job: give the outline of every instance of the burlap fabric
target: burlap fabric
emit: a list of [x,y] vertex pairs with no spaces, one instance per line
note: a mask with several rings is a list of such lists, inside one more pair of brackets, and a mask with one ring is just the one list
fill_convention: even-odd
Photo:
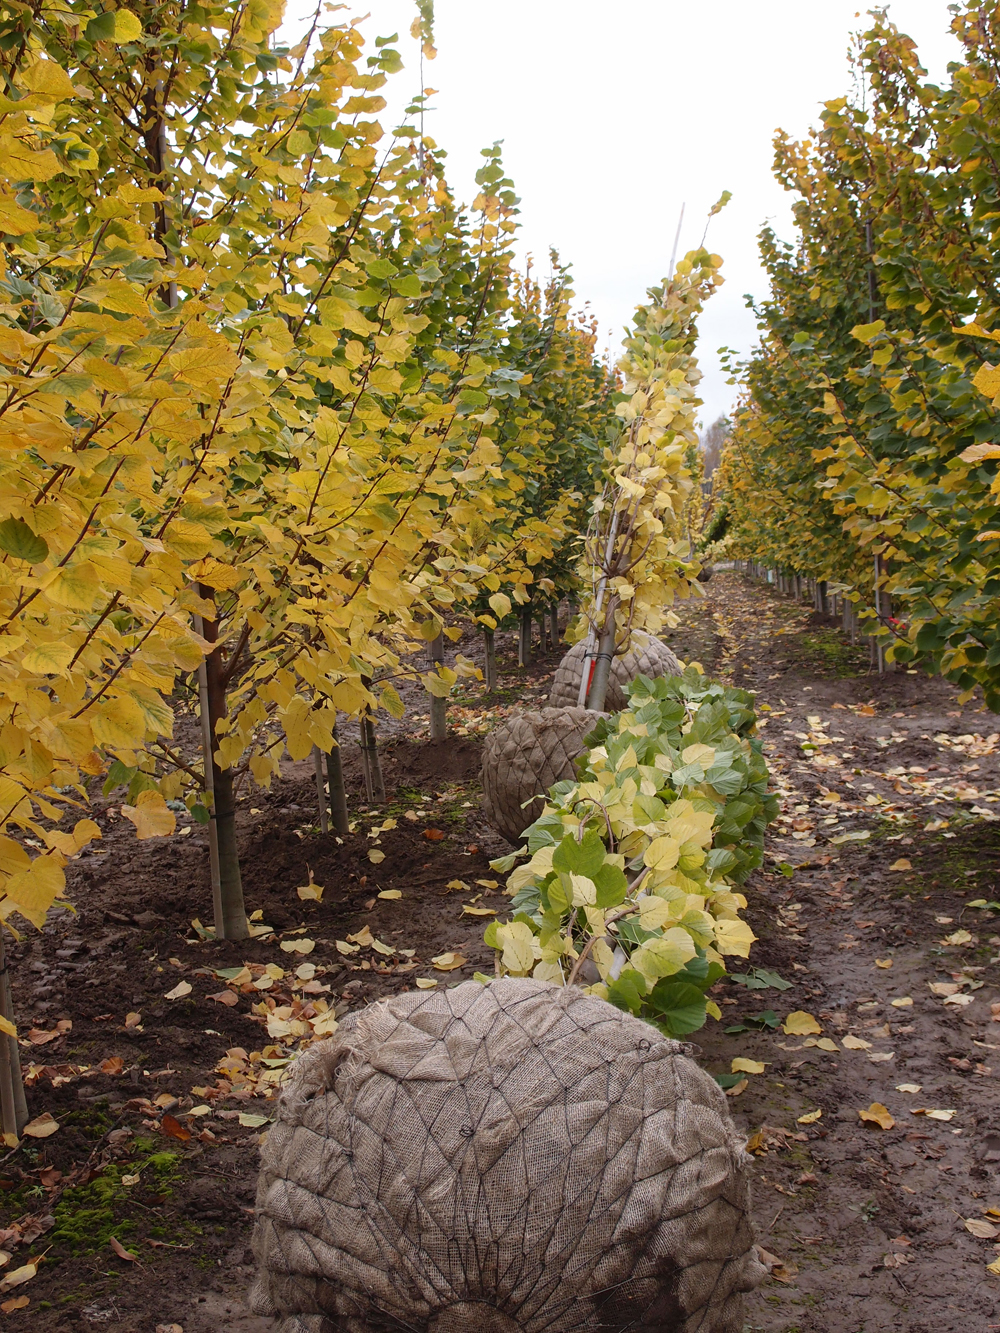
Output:
[[[625,687],[640,674],[653,678],[681,674],[682,665],[673,652],[653,636],[636,631],[632,636],[632,645],[627,653],[613,659],[605,706],[607,712],[619,712],[628,704]],[[563,657],[555,673],[549,699],[549,707],[563,707],[577,704],[586,643],[582,641],[572,647]]]
[[491,826],[511,843],[518,843],[523,832],[542,813],[543,801],[530,798],[544,795],[554,782],[577,777],[573,760],[582,753],[584,737],[594,728],[600,714],[576,707],[545,709],[512,716],[487,736],[482,753],[481,776],[484,814]]
[[469,981],[449,991],[406,993],[350,1016],[330,1039],[314,1046],[297,1062],[263,1149],[254,1249],[260,1271],[251,1296],[255,1312],[279,1316],[281,1333],[463,1333],[737,1333],[743,1328],[742,1297],[764,1275],[752,1246],[744,1154],[717,1084],[656,1030],[598,999],[530,979],[502,979],[485,986]]

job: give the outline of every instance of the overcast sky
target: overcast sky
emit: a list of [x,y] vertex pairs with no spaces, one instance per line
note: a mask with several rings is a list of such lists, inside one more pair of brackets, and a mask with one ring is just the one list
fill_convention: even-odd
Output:
[[[779,127],[798,137],[816,123],[822,102],[850,91],[847,52],[851,33],[864,25],[856,4],[835,0],[623,0],[610,4],[585,0],[436,0],[436,61],[425,66],[426,85],[437,89],[425,128],[449,154],[449,176],[460,198],[472,199],[480,148],[503,139],[505,165],[521,199],[522,247],[543,261],[551,244],[572,264],[579,300],[589,302],[616,354],[622,330],[648,287],[666,275],[682,202],[686,206],[680,253],[700,242],[707,210],[726,188],[734,199],[710,227],[708,244],[725,259],[726,284],[710,303],[703,318],[699,348],[705,424],[727,409],[734,395],[715,354],[723,344],[746,353],[757,335],[743,295],[764,296],[767,284],[757,261],[756,235],[766,219],[786,238],[792,235],[788,197],[771,176],[773,132]],[[941,82],[960,48],[950,33],[946,0],[894,0],[889,15],[915,40],[930,77]],[[416,10],[413,0],[371,0],[363,30],[375,36],[398,32],[406,70],[390,79],[393,106],[419,87],[417,45],[407,34]],[[304,9],[304,0],[289,0],[289,16]]]

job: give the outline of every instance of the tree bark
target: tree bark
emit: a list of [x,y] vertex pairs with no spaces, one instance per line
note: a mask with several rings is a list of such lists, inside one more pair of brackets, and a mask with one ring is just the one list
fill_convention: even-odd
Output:
[[605,704],[615,646],[615,631],[614,620],[612,615],[610,627],[605,629],[599,640],[595,666],[587,697],[587,708],[602,713],[605,709]]
[[527,667],[531,662],[531,643],[532,615],[530,606],[522,608],[520,615],[518,647],[518,666]]
[[341,750],[337,740],[337,729],[335,724],[333,731],[334,747],[326,757],[331,816],[334,830],[340,836],[346,836],[349,831],[349,820]]
[[[236,807],[232,770],[219,768],[215,743],[219,722],[227,716],[226,681],[221,646],[216,646],[205,660],[205,691],[208,709],[208,753],[206,757],[206,772],[210,766],[213,797],[211,816],[216,828],[219,868],[219,891],[215,924],[217,939],[243,939],[249,937],[249,932],[242,887],[235,823]],[[218,635],[218,620],[204,620],[203,635],[211,643],[215,643]],[[202,586],[200,590],[203,599],[212,601],[212,590]]]
[[[15,1038],[5,1034],[0,1034],[0,1126],[6,1146],[13,1147],[29,1117],[23,1085],[17,1042]],[[12,996],[2,928],[0,925],[0,1013],[10,1024],[14,1022]]]
[[314,745],[312,750],[319,812],[319,818],[321,833],[326,834],[329,830],[329,818],[327,797],[325,788],[322,753],[318,746]]
[[[447,702],[446,698],[430,695],[430,740],[444,740],[447,735]],[[444,664],[444,636],[442,631],[430,644],[430,655],[432,667]]]
[[487,692],[495,692],[497,688],[497,672],[496,657],[495,632],[485,627],[484,631],[485,651],[485,684]]

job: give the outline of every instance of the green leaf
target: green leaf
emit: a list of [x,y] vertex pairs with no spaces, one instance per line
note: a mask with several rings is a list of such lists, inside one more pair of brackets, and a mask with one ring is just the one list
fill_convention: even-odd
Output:
[[649,998],[648,1003],[658,1022],[671,1036],[678,1037],[700,1029],[706,1021],[706,1003],[704,994],[699,987],[689,982],[679,982],[671,977],[658,982]]
[[571,834],[563,837],[553,855],[553,869],[565,873],[581,875],[596,881],[596,877],[601,868],[605,864],[606,850],[603,840],[596,832],[590,831],[585,834],[581,842],[577,842],[576,837]]
[[645,980],[637,970],[625,967],[619,977],[607,983],[609,1001],[618,1008],[637,1016],[641,1014],[646,992]]
[[9,555],[32,564],[39,564],[48,557],[49,549],[44,539],[36,534],[23,519],[11,517],[0,523],[0,549]]
[[617,906],[624,902],[627,894],[627,878],[621,869],[606,862],[592,878],[597,888],[596,906],[605,909]]

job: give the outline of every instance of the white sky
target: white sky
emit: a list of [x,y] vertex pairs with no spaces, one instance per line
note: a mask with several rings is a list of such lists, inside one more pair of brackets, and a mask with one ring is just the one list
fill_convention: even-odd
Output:
[[[614,4],[592,0],[436,0],[435,38],[439,58],[425,66],[425,83],[438,90],[425,129],[449,154],[449,177],[459,197],[472,200],[481,147],[504,140],[504,163],[521,199],[522,248],[543,261],[551,244],[573,265],[577,298],[590,303],[614,352],[635,306],[666,273],[681,205],[687,204],[679,253],[699,244],[707,210],[726,188],[734,198],[710,226],[709,245],[724,258],[726,284],[710,303],[702,320],[700,351],[705,424],[729,407],[735,391],[726,381],[715,351],[725,344],[745,354],[756,340],[755,324],[742,296],[766,294],[766,282],[757,260],[756,234],[766,219],[790,239],[789,197],[771,177],[772,136],[778,126],[798,138],[817,122],[822,102],[849,92],[848,35],[864,25],[856,4],[835,0],[622,0]],[[960,48],[950,33],[946,0],[893,0],[889,16],[917,42],[923,64],[939,83]],[[391,107],[419,88],[416,43],[407,35],[416,10],[413,0],[369,0],[364,30],[373,36],[397,33],[406,69],[390,79]],[[305,0],[289,0],[289,19],[305,10]],[[387,129],[393,120],[389,110],[379,116]]]

